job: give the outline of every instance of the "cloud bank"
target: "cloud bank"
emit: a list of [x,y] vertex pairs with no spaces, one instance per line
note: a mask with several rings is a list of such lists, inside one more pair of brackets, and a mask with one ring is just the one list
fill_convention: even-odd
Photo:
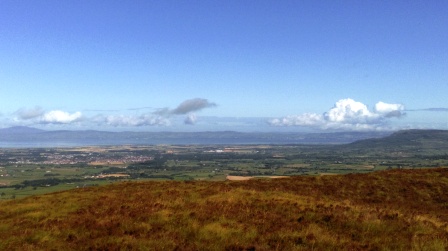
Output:
[[27,121],[31,121],[38,124],[69,124],[80,121],[83,117],[81,112],[69,113],[64,111],[58,110],[54,110],[46,112],[40,107],[36,106],[36,107],[28,109],[22,108],[15,112],[17,116],[17,120]]
[[346,99],[342,99],[336,102],[333,108],[322,114],[310,113],[306,113],[299,115],[285,116],[287,117],[272,119],[268,123],[273,126],[299,126],[323,129],[328,130],[383,130],[387,129],[387,120],[391,118],[398,118],[404,116],[404,106],[400,104],[390,104],[379,101],[371,112],[365,104],[349,98]]
[[129,115],[111,115],[107,116],[99,115],[92,118],[92,121],[100,126],[105,125],[116,127],[130,127],[153,126],[170,126],[170,121],[166,118],[159,116],[155,116],[151,114],[143,114],[135,116]]
[[130,111],[139,111],[145,109],[154,109],[150,107],[133,108],[122,110],[125,114],[119,114],[120,110],[86,110],[90,112],[102,112],[113,113],[109,115],[103,115],[104,113],[97,114],[89,117],[85,116],[80,112],[69,113],[69,112],[58,110],[46,111],[42,108],[38,106],[31,108],[22,108],[16,111],[14,121],[30,124],[57,124],[66,125],[82,121],[83,125],[109,126],[116,127],[131,127],[154,126],[170,126],[172,117],[177,117],[180,115],[185,115],[184,124],[190,125],[194,125],[198,119],[197,115],[192,113],[211,107],[215,107],[216,104],[205,99],[201,98],[195,98],[181,102],[176,108],[172,109],[166,108],[160,109],[154,112],[148,112],[137,114],[126,114]]

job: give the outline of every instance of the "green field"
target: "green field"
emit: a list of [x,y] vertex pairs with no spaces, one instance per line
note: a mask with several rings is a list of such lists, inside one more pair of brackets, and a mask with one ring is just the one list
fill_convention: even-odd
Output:
[[414,169],[444,167],[448,167],[448,132],[433,130],[410,130],[397,132],[383,139],[367,139],[344,145],[164,145],[142,146],[117,146],[62,148],[12,148],[0,149],[0,199],[20,198],[31,195],[68,189],[99,185],[131,180],[166,180],[189,181],[198,180],[225,181],[227,176],[261,177],[278,176],[312,176],[357,173],[370,173],[375,171],[397,169]]
[[211,146],[194,145],[190,146],[124,146],[73,148],[63,148],[1,149],[0,154],[0,199],[20,198],[32,195],[88,186],[93,186],[129,180],[200,180],[223,181],[228,175],[235,176],[265,177],[270,176],[308,176],[356,173],[369,173],[374,171],[394,169],[416,169],[448,166],[448,155],[440,152],[442,148],[435,149],[428,147],[423,149],[397,145],[395,149],[361,146],[357,143],[354,148],[349,145],[263,145]]

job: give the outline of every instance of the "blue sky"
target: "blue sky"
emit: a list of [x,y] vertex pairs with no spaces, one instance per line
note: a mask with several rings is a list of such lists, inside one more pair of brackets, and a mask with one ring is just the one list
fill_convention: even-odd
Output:
[[256,131],[306,131],[395,130],[406,128],[429,128],[448,129],[448,1],[190,1],[31,1],[1,0],[0,5],[0,127],[23,125],[47,129],[75,129],[155,131],[193,131],[216,130]]

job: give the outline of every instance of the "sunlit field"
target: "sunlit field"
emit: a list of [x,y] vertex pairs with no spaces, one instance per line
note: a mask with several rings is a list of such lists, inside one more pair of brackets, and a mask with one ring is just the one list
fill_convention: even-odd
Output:
[[292,177],[285,179],[255,179],[244,181],[166,181],[124,182],[103,186],[73,189],[73,190],[0,202],[0,250],[310,250],[444,250],[448,243],[448,168],[437,169],[380,171],[368,174],[357,174],[305,177]]

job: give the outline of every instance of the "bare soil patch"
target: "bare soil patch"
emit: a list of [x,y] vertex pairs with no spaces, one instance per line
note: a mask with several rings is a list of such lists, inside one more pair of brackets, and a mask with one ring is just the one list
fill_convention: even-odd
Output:
[[103,174],[105,175],[100,175],[101,178],[110,177],[129,177],[129,175],[127,174]]
[[274,179],[285,178],[289,178],[289,176],[232,176],[228,175],[226,178],[227,180],[236,181],[243,181],[252,179],[257,178],[269,178]]
[[232,176],[228,175],[226,178],[227,180],[236,181],[243,181],[252,179],[255,177],[247,176]]

